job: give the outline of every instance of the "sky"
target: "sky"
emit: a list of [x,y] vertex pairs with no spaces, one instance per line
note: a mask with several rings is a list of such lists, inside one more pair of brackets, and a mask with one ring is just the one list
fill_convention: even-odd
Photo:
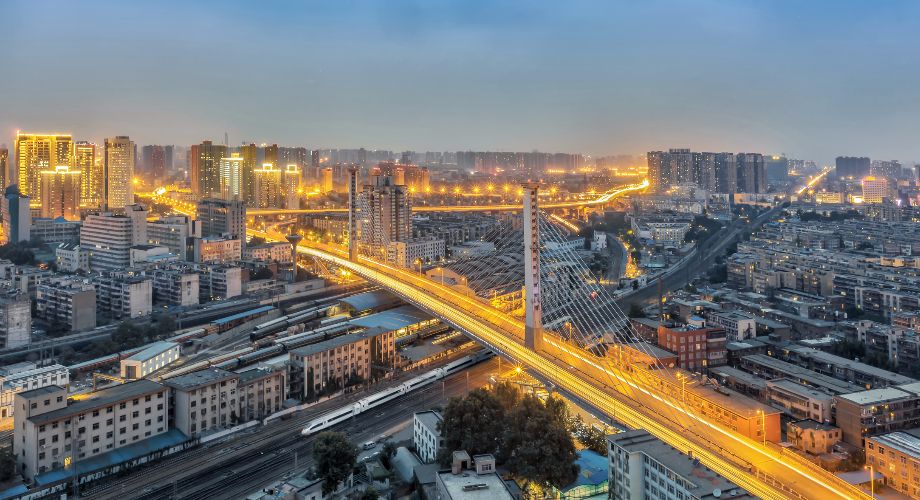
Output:
[[127,134],[140,144],[191,144],[205,139],[273,143],[289,146],[434,150],[564,151],[591,154],[640,154],[653,149],[684,147],[704,151],[758,151],[829,163],[838,155],[863,155],[881,159],[920,160],[920,37],[916,32],[920,1],[656,1],[427,0],[231,1],[84,1],[4,0],[0,13],[0,143],[10,143],[16,130],[70,132],[80,141]]

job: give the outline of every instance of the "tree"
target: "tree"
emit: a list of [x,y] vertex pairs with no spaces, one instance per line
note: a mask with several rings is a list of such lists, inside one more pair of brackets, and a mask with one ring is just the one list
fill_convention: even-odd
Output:
[[511,382],[505,381],[501,381],[492,387],[492,392],[502,408],[504,412],[508,412],[519,404],[521,399],[521,392],[519,388]]
[[439,461],[444,465],[449,465],[452,451],[465,449],[471,456],[481,454],[496,454],[500,444],[500,434],[494,430],[504,428],[505,413],[499,400],[491,393],[480,387],[471,392],[464,398],[451,398],[444,411],[442,420],[439,424],[439,430],[444,440],[444,446],[440,451]]
[[14,478],[16,474],[16,460],[9,449],[0,452],[0,482],[5,482]]
[[129,320],[121,322],[112,335],[112,339],[117,345],[118,343],[120,349],[135,347],[143,343],[146,335],[144,331]]
[[177,327],[175,319],[170,315],[161,315],[156,318],[156,335],[160,337],[164,337],[172,335],[175,331]]
[[607,455],[606,436],[604,432],[584,422],[579,414],[574,417],[569,419],[569,429],[572,434],[584,447],[602,455]]
[[628,316],[631,318],[643,318],[647,317],[643,309],[639,304],[634,303],[630,305]]
[[358,453],[357,448],[349,441],[344,433],[338,432],[322,432],[317,436],[313,449],[313,458],[316,464],[317,473],[323,480],[322,491],[325,496],[332,493],[340,483],[347,479],[355,465]]
[[274,277],[274,275],[270,269],[266,267],[261,267],[263,268],[258,269],[255,273],[251,275],[251,279],[253,280],[266,279],[270,279]]
[[576,479],[579,470],[576,464],[576,450],[567,426],[567,412],[564,401],[550,395],[545,404],[537,397],[527,394],[522,398],[521,403],[510,412],[505,427],[501,457],[504,464],[513,475],[523,478],[525,483],[535,483],[541,487],[552,486],[561,487],[571,483]]

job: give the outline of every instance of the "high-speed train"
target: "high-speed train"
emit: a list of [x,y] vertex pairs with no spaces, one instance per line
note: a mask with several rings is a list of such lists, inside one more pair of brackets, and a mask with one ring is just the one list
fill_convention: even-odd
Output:
[[493,356],[492,351],[483,350],[456,360],[442,367],[432,370],[407,381],[398,386],[378,392],[351,405],[343,407],[320,416],[310,421],[301,433],[305,437],[329,428],[363,412],[391,401],[402,395],[433,383],[450,375]]

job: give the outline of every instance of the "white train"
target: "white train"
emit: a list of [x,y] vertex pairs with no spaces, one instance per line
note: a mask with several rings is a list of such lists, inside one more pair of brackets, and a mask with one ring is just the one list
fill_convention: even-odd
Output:
[[363,412],[391,401],[402,395],[431,384],[441,379],[493,356],[492,352],[485,349],[454,361],[442,367],[432,370],[407,381],[400,385],[374,394],[351,405],[343,407],[320,416],[310,421],[301,433],[305,437],[329,428]]

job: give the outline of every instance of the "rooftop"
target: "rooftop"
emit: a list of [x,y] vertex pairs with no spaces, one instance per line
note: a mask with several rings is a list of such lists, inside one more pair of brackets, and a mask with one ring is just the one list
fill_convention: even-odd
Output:
[[[37,425],[62,419],[98,408],[104,407],[118,402],[166,390],[164,385],[145,379],[110,387],[86,394],[84,399],[80,399],[70,402],[67,407],[31,417],[28,420]],[[25,395],[42,389],[21,393]]]
[[307,356],[322,352],[366,339],[374,337],[370,332],[364,332],[354,333],[342,335],[313,344],[297,348],[288,352],[297,356]]
[[252,315],[265,313],[275,309],[275,306],[264,306],[239,313],[228,316],[215,320],[214,323],[219,324],[224,324],[241,319],[245,318]]
[[244,384],[270,375],[276,371],[264,366],[260,366],[258,367],[252,368],[237,372],[239,376],[239,384]]
[[854,384],[825,375],[821,374],[809,369],[762,354],[753,354],[742,357],[743,362],[751,363],[756,366],[761,366],[780,373],[785,377],[800,381],[818,387],[823,387],[837,394],[851,393],[864,390],[863,386]]
[[414,414],[414,418],[422,423],[426,428],[437,431],[438,425],[443,419],[439,411],[432,410],[417,412]]
[[861,391],[848,394],[844,394],[838,395],[838,397],[852,402],[859,405],[869,405],[906,398],[911,396],[911,394],[895,387],[888,387]]
[[403,305],[396,308],[350,320],[349,323],[353,325],[368,328],[378,327],[388,331],[394,331],[425,321],[432,319],[432,316],[410,305]]
[[767,382],[767,386],[771,388],[775,387],[800,396],[808,397],[813,399],[830,400],[833,396],[827,393],[812,387],[807,386],[798,382],[788,379],[780,379]]
[[339,302],[348,306],[356,312],[361,312],[376,308],[397,304],[401,301],[397,296],[386,290],[373,290],[375,291],[365,292],[340,299]]
[[457,499],[468,500],[509,500],[513,498],[505,483],[497,473],[478,475],[472,471],[465,471],[455,475],[450,470],[438,472],[438,479],[443,483],[446,494],[445,500],[453,500]]
[[179,345],[175,343],[166,341],[158,341],[141,351],[127,358],[128,360],[139,361],[143,362],[155,357],[160,354],[173,348]]
[[[688,482],[689,493],[699,499],[715,498],[712,493],[719,488],[723,493],[723,498],[747,498],[744,490],[710,469],[651,435],[647,431],[639,429],[612,435],[607,438],[609,443],[614,444],[632,453],[642,453],[665,467]],[[734,496],[731,491],[738,491]]]
[[820,430],[824,430],[824,431],[836,429],[836,427],[827,423],[818,422],[812,419],[805,419],[796,421],[790,423],[802,429]]
[[865,438],[870,439],[878,443],[897,450],[914,458],[920,458],[920,436],[918,436],[920,429],[915,428],[907,431],[898,431],[872,437]]
[[239,377],[237,374],[218,368],[210,368],[171,378],[165,381],[166,384],[172,387],[183,390],[190,390],[217,382]]
[[801,346],[803,347],[792,347],[789,350],[804,358],[812,359],[830,365],[844,367],[851,370],[873,376],[887,381],[892,384],[908,384],[916,381],[915,379],[863,363],[825,352],[814,348]]

